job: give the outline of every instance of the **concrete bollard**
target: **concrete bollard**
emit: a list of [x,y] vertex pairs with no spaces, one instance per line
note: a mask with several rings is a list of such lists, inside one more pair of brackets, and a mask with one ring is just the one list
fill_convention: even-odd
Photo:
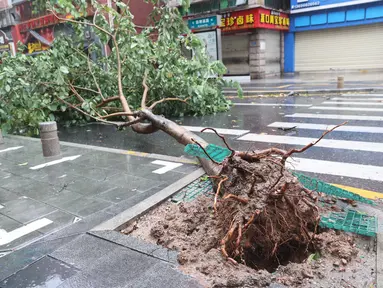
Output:
[[57,130],[57,126],[56,122],[52,121],[53,122],[45,122],[39,123],[41,141],[42,143],[42,148],[44,157],[48,157],[57,156],[61,154],[59,140]]
[[343,89],[344,87],[344,78],[343,76],[339,76],[337,79],[337,89]]
[[0,128],[0,145],[3,144],[4,144],[4,142],[2,134],[2,130]]

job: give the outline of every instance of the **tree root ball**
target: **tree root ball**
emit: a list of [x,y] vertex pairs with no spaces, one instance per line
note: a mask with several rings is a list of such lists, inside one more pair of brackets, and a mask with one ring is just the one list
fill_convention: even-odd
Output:
[[280,265],[290,262],[301,262],[312,248],[312,239],[317,229],[319,218],[319,211],[315,203],[315,197],[306,190],[289,171],[285,170],[284,166],[276,157],[256,157],[244,159],[238,156],[230,157],[224,165],[220,175],[220,179],[226,179],[218,192],[220,199],[216,205],[216,214],[218,225],[225,233],[220,243],[222,254],[230,261],[234,263],[239,262],[257,269],[266,269],[271,271]]

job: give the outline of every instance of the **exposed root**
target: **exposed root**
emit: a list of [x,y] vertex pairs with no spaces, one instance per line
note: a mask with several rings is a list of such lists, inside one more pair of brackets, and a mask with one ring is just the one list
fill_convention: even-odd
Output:
[[226,195],[223,199],[225,200],[229,199],[233,199],[238,201],[244,204],[248,204],[249,202],[249,200],[247,199],[242,198],[232,194],[230,194]]
[[214,202],[214,209],[216,213],[217,211],[217,202],[218,198],[221,188],[222,183],[228,180],[228,177],[223,178],[220,182],[219,182],[217,190],[215,195]]

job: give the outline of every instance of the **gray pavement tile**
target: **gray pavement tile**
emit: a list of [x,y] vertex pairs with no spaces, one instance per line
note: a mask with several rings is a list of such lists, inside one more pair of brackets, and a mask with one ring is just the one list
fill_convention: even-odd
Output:
[[84,177],[76,176],[71,181],[67,183],[67,189],[71,190],[71,191],[79,193],[86,196],[93,196],[107,191],[114,188],[118,187],[119,186],[114,183],[115,182],[110,180],[100,181],[93,181]]
[[15,220],[8,217],[0,214],[0,229],[3,229],[7,231],[8,232],[18,228],[22,226],[22,223],[15,221]]
[[104,181],[106,180],[112,176],[120,173],[120,171],[112,169],[106,169],[91,167],[87,167],[78,165],[77,164],[76,169],[77,170],[72,173],[92,180],[100,181]]
[[202,166],[197,165],[187,164],[183,164],[182,166],[175,168],[177,169],[175,169],[171,171],[181,173],[188,174],[200,168]]
[[76,216],[73,215],[59,210],[45,216],[48,219],[54,222],[44,227],[39,229],[38,232],[45,234],[52,233],[56,231],[64,228],[71,224],[72,224],[76,217]]
[[0,184],[2,188],[16,192],[25,186],[33,184],[35,181],[35,180],[27,178],[26,178],[19,176],[15,176],[13,175],[5,179],[1,180]]
[[61,207],[67,203],[83,197],[85,197],[83,195],[75,192],[70,191],[70,190],[65,189],[60,192],[56,193],[49,198],[45,200],[45,203],[57,207]]
[[176,181],[186,176],[184,173],[182,173],[171,171],[167,172],[163,174],[157,174],[152,172],[156,170],[160,168],[159,167],[154,165],[146,165],[145,168],[147,169],[143,169],[140,175],[141,177],[157,181],[164,182],[169,182],[169,184],[171,184]]
[[51,240],[63,238],[74,235],[85,233],[101,223],[111,218],[114,215],[112,215],[104,211],[97,212],[87,217],[82,219],[82,220],[62,229],[51,234],[52,235],[48,235],[43,239],[50,240]]
[[197,282],[197,280],[189,276],[184,274],[179,270],[178,270],[171,265],[167,263],[159,262],[143,273],[141,273],[139,277],[130,281],[124,288],[164,288],[162,287],[171,288],[202,288],[203,286]]
[[106,168],[111,167],[113,168],[117,163],[127,162],[128,163],[133,162],[130,164],[136,164],[137,159],[133,158],[129,155],[115,153],[96,151],[94,151],[87,154],[82,157],[80,165],[82,165],[98,167]]
[[78,273],[78,270],[71,266],[67,264],[57,260],[50,257],[44,257],[1,282],[0,283],[0,287],[14,288],[37,287],[43,287],[56,288],[67,279],[74,275]]
[[102,193],[95,195],[94,198],[96,198],[111,202],[118,203],[125,200],[130,198],[141,192],[136,189],[133,189],[118,187],[112,189]]
[[84,271],[88,271],[95,265],[99,262],[101,258],[112,253],[113,252],[122,248],[112,243],[87,234],[80,236],[66,245],[61,247],[55,251],[50,254],[50,256],[74,266],[75,267]]
[[[28,233],[28,234],[16,239],[15,240],[11,242],[0,246],[0,251],[4,251],[17,249],[17,247],[21,245],[35,240],[42,237],[44,235],[36,231],[32,231],[34,232]],[[6,231],[9,232],[11,231]]]
[[6,202],[18,199],[21,196],[18,194],[13,192],[0,188],[0,203],[6,203]]
[[90,275],[95,279],[105,280],[109,283],[110,287],[122,287],[126,284],[133,281],[152,267],[161,260],[156,259],[126,248],[121,246],[116,245],[117,248],[99,259],[90,268],[85,270],[86,273]]
[[52,252],[65,244],[67,244],[71,241],[78,237],[78,235],[73,236],[69,236],[58,239],[48,241],[44,238],[33,243],[25,247],[15,251],[5,256],[0,258],[0,281],[4,280],[13,274],[23,269],[27,266],[33,263],[39,259]]
[[158,186],[165,183],[162,182],[140,177],[128,175],[129,174],[120,173],[109,178],[108,181],[119,187],[128,187],[132,189],[136,189],[141,191],[145,191]]
[[85,273],[81,272],[76,275],[68,279],[59,286],[56,288],[112,288],[107,280],[108,279],[96,279],[92,276]]
[[158,258],[167,262],[171,262],[173,264],[177,264],[177,252],[169,250],[161,246],[153,244],[129,235],[125,235],[117,231],[93,231],[88,233],[108,240],[133,250]]
[[138,193],[135,195],[112,206],[109,207],[104,211],[114,216],[132,207],[147,198],[153,195],[164,188],[158,187],[154,188],[146,191]]
[[112,203],[100,200],[101,199],[94,199],[85,197],[81,197],[83,198],[74,199],[68,202],[60,203],[56,203],[56,207],[80,217],[86,217],[94,213],[104,209],[111,205],[112,205]]
[[22,198],[7,202],[4,206],[4,208],[0,209],[0,213],[16,220],[22,223],[26,224],[42,217],[58,209],[51,206],[41,203],[29,198]]
[[47,183],[33,180],[32,184],[21,187],[17,189],[17,192],[22,195],[38,201],[44,202],[51,197],[59,193],[61,189],[60,187],[54,186]]

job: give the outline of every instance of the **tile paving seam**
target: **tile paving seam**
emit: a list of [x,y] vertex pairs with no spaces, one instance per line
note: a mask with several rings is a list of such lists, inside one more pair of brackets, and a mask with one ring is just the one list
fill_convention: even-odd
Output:
[[[59,143],[64,146],[83,148],[95,151],[100,151],[100,152],[120,154],[127,155],[128,150],[104,147],[77,143],[62,141]],[[136,151],[133,152],[141,155],[130,155],[137,157],[157,159],[162,160],[173,161],[192,165],[196,165],[196,161],[183,158],[179,157],[165,155],[152,153],[148,153]],[[41,139],[15,135],[7,135],[6,137],[10,138],[33,141],[38,143]]]
[[[39,257],[31,263],[28,264],[24,266],[20,269],[16,271],[10,275],[9,275],[4,278],[0,278],[0,282],[4,281],[5,280],[13,275],[14,275],[23,270],[29,266],[39,261],[45,257],[46,256],[48,255],[43,255]],[[1,288],[6,288],[4,287],[0,287]]]
[[[161,261],[167,263],[168,263],[174,266],[174,263],[163,259],[136,249],[129,247],[119,243],[117,243],[113,241],[108,239],[92,233],[92,231],[89,231],[85,233],[94,237],[108,242],[133,251],[150,257]],[[168,252],[170,251],[166,248],[162,247],[157,247],[159,248],[152,251],[152,252],[156,251],[160,249],[167,249]],[[166,254],[169,255],[168,253]]]

